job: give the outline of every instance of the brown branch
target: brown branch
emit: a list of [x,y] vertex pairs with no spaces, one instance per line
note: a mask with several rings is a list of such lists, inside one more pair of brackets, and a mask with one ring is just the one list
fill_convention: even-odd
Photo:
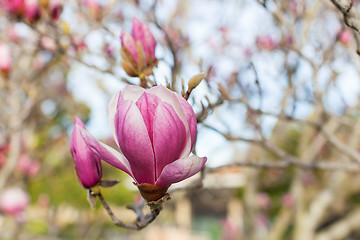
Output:
[[353,8],[354,2],[354,0],[349,1],[339,0],[330,0],[337,9],[340,10],[343,15],[343,18],[345,25],[352,29],[356,41],[357,47],[357,54],[360,55],[360,15],[356,8]]
[[136,230],[140,230],[144,228],[148,225],[155,220],[155,219],[159,214],[161,210],[161,207],[155,208],[153,209],[146,215],[143,214],[142,209],[144,205],[144,201],[143,200],[139,203],[129,207],[128,208],[132,210],[136,213],[138,217],[134,223],[125,223],[115,216],[115,215],[101,193],[97,193],[96,195],[99,199],[101,203],[112,220],[115,225],[121,227],[128,229]]

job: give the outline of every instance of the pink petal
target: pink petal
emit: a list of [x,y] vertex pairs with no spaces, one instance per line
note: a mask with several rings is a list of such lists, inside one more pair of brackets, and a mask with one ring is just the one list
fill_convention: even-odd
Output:
[[12,67],[12,59],[10,49],[8,45],[4,43],[0,42],[0,70],[2,70],[9,71]]
[[186,116],[187,122],[188,124],[191,137],[191,146],[193,146],[195,142],[197,131],[197,120],[194,112],[192,107],[191,106],[182,96],[178,95],[176,95],[176,96],[181,104],[183,109]]
[[120,92],[116,93],[112,98],[109,103],[108,107],[109,115],[110,127],[111,127],[114,138],[118,146],[119,146],[117,136],[116,138],[115,125],[115,115],[117,111],[118,107],[124,100],[128,100],[135,101],[145,92],[145,89],[138,86],[132,85],[128,85]]
[[117,111],[118,100],[120,95],[120,92],[119,92],[113,96],[110,101],[108,106],[109,118],[110,128],[111,128],[114,139],[118,146],[119,146],[119,144],[116,136],[115,125],[115,115]]
[[152,61],[155,61],[156,59],[155,54],[156,42],[148,26],[146,25],[145,24],[143,28],[144,30],[144,50],[146,54],[147,59],[147,61],[149,56],[151,57]]
[[[121,91],[121,95],[123,100],[129,100],[134,101],[134,102],[138,100],[141,95],[145,92],[145,89],[141,87],[134,85],[128,85]],[[119,98],[119,103],[117,104],[120,104],[120,100]]]
[[144,26],[142,22],[135,17],[133,17],[132,22],[132,35],[135,41],[140,41],[140,42],[143,46],[144,40],[144,31],[143,26]]
[[137,49],[135,40],[133,38],[129,33],[123,31],[121,34],[121,39],[122,47],[124,47],[129,51],[136,63],[138,63]]
[[169,187],[171,184],[179,182],[194,175],[200,171],[204,166],[206,162],[207,158],[205,157],[201,158],[194,155],[191,156],[186,158],[179,159],[172,163],[166,166],[158,179],[155,184],[156,185],[163,187]]
[[154,155],[151,142],[144,121],[138,108],[133,102],[128,100],[118,105],[118,111],[115,116],[115,127],[119,144],[123,154],[128,159],[136,181],[139,183],[148,183],[153,184],[155,181],[155,170]]
[[114,149],[109,146],[98,141],[85,129],[81,129],[81,134],[88,147],[100,158],[111,165],[127,173],[131,176],[133,177],[133,175],[131,171],[130,165],[127,159],[122,155]]
[[156,96],[148,93],[144,92],[141,96],[136,103],[136,104],[140,111],[146,126],[151,143],[153,143],[153,125],[155,113],[157,107],[161,100]]
[[186,145],[180,158],[182,158],[186,157],[190,154],[192,146],[192,141],[187,119],[183,108],[177,96],[177,95],[181,96],[180,95],[172,91],[161,85],[155,87],[153,87],[146,92],[153,94],[157,96],[164,102],[168,103],[172,106],[182,122],[184,123],[188,137]]
[[165,166],[174,161],[180,158],[182,152],[186,144],[187,136],[186,129],[183,122],[181,121],[171,105],[167,103],[161,102],[158,106],[155,112],[153,127],[153,145],[155,154],[156,168],[156,176],[159,176]]

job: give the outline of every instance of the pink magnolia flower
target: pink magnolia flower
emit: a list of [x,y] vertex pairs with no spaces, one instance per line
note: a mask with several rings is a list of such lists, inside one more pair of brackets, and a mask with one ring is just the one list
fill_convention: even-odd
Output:
[[138,63],[138,55],[137,51],[136,42],[140,42],[144,52],[146,64],[150,66],[150,63],[154,63],[156,60],[155,54],[156,42],[148,26],[149,25],[144,24],[135,17],[133,17],[132,22],[132,31],[131,36],[129,33],[122,31],[121,38],[122,46],[128,50],[131,54],[136,63]]
[[20,188],[16,187],[6,188],[1,194],[0,197],[0,208],[4,213],[17,217],[21,214],[28,204],[29,202],[29,195]]
[[101,180],[102,174],[102,169],[101,165],[100,158],[91,151],[86,144],[83,139],[80,132],[82,130],[86,130],[85,126],[80,119],[76,117],[75,119],[74,128],[71,139],[71,145],[70,150],[74,160],[75,168],[78,178],[81,184],[86,188],[90,188],[96,185]]
[[7,44],[3,43],[0,42],[0,70],[8,72],[11,70],[12,66],[12,59],[9,47]]
[[201,158],[194,155],[189,156],[195,141],[196,135],[197,123],[195,115],[189,103],[178,94],[162,86],[157,86],[146,90],[137,86],[127,86],[113,97],[109,104],[109,115],[110,123],[116,143],[120,147],[122,154],[110,147],[104,144],[99,142],[94,138],[84,129],[81,131],[85,141],[88,145],[101,159],[127,173],[133,178],[141,193],[144,198],[149,201],[157,200],[163,196],[170,185],[181,181],[194,175],[202,169],[206,161],[206,157]]

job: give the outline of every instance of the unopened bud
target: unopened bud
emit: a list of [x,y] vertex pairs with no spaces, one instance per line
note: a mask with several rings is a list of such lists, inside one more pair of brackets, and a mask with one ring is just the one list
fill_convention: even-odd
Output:
[[190,91],[196,88],[200,83],[205,76],[204,77],[204,73],[199,73],[201,74],[198,74],[194,76],[190,79],[188,84],[188,88]]

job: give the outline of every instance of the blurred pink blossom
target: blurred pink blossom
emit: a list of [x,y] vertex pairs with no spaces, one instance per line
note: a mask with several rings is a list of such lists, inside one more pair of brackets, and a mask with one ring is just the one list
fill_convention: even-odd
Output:
[[267,193],[263,192],[259,193],[258,193],[256,197],[256,201],[257,205],[260,209],[265,209],[269,208],[271,200],[270,199],[269,195]]
[[38,0],[25,0],[25,17],[30,20],[36,19],[40,14],[40,8]]
[[19,159],[19,161],[17,167],[17,171],[30,177],[32,177],[36,176],[40,169],[41,164],[37,161],[32,160],[27,154],[22,154]]
[[290,208],[291,207],[295,204],[295,200],[292,194],[291,193],[287,193],[283,195],[282,200],[282,204],[286,207]]
[[258,48],[270,51],[275,49],[277,46],[277,44],[273,38],[269,35],[265,35],[261,36],[258,36],[256,39],[256,44],[258,47]]
[[60,0],[50,0],[49,4],[50,16],[53,20],[58,20],[60,16],[62,8],[62,1]]
[[87,45],[86,44],[84,41],[84,38],[80,35],[76,34],[72,36],[71,40],[72,44],[74,47],[76,51],[81,51],[85,49]]
[[114,57],[114,51],[113,47],[109,44],[106,44],[103,49],[107,57],[112,58]]
[[29,202],[29,195],[19,187],[12,187],[6,189],[1,193],[0,198],[0,208],[4,213],[17,217],[21,214],[28,204]]
[[16,29],[16,25],[15,24],[11,24],[7,29],[7,35],[12,42],[18,42],[19,40],[19,35]]
[[18,14],[22,12],[24,8],[24,0],[5,0],[4,3],[5,8],[10,12],[8,13],[17,14]]
[[41,36],[40,41],[40,45],[46,50],[51,52],[55,51],[57,46],[56,47],[56,43],[55,40],[47,36]]
[[98,18],[100,16],[101,6],[96,0],[85,0],[84,3],[86,7],[88,7],[91,12],[95,17],[96,18]]
[[0,42],[0,70],[8,72],[11,70],[12,66],[12,59],[9,46],[7,44]]
[[345,45],[351,44],[350,43],[352,39],[352,33],[350,29],[346,28],[346,29],[340,32],[338,36],[338,40]]

